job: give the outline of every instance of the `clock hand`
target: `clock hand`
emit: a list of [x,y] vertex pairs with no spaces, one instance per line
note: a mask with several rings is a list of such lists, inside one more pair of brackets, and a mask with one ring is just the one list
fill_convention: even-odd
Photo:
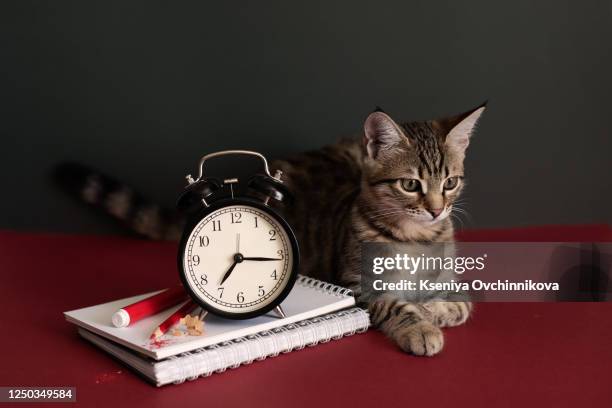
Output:
[[224,275],[220,283],[221,286],[225,281],[231,274],[238,262],[234,261],[230,267]]
[[220,283],[221,286],[226,280],[227,280],[238,263],[241,263],[244,259],[244,258],[241,253],[237,253],[233,256],[234,261],[224,275]]
[[259,257],[243,257],[242,259],[245,261],[277,261],[284,260],[281,258],[277,258]]
[[240,234],[238,234],[240,233],[236,234],[236,253],[240,253]]

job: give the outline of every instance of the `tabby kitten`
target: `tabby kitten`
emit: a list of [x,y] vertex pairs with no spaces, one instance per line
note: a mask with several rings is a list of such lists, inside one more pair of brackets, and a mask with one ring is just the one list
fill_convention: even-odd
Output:
[[[365,242],[411,242],[428,243],[453,241],[453,226],[449,217],[455,201],[464,187],[463,163],[466,149],[477,121],[485,109],[484,105],[462,114],[441,120],[408,122],[399,125],[380,109],[367,117],[361,139],[347,139],[325,148],[273,163],[271,168],[283,170],[283,179],[295,195],[294,204],[283,209],[298,237],[302,256],[300,270],[303,274],[352,288],[359,302],[369,308],[372,324],[379,328],[403,350],[418,355],[434,355],[443,348],[443,335],[440,328],[465,323],[472,309],[470,302],[450,302],[443,299],[422,303],[411,302],[390,294],[362,293],[360,282],[360,243]],[[56,174],[62,186],[90,204],[102,208],[140,234],[150,238],[179,240],[183,219],[175,213],[166,211],[148,201],[124,184],[75,163],[65,163],[58,167]]]
[[398,124],[382,111],[374,112],[366,119],[362,138],[342,141],[335,145],[274,163],[273,168],[283,169],[285,182],[297,196],[293,207],[284,209],[297,233],[302,255],[301,273],[349,287],[354,291],[360,303],[368,306],[373,325],[379,328],[403,350],[418,355],[434,355],[444,347],[441,327],[460,325],[466,321],[472,309],[470,302],[450,302],[443,299],[417,304],[389,294],[362,293],[360,282],[360,244],[364,242],[417,242],[421,243],[452,242],[455,236],[450,216],[454,203],[464,187],[464,157],[472,132],[486,105],[482,105],[468,112],[447,119]]

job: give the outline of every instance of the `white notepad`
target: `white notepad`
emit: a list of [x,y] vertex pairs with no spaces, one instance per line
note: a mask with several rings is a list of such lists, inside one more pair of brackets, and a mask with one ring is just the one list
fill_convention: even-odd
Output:
[[231,320],[219,318],[210,314],[205,317],[205,333],[201,336],[182,336],[178,337],[166,334],[155,341],[150,340],[150,336],[154,329],[182,305],[178,305],[166,311],[139,321],[125,328],[117,328],[112,325],[111,318],[114,312],[123,307],[157,293],[155,292],[114,301],[98,305],[70,311],[64,313],[67,320],[87,330],[146,356],[157,360],[262,332],[330,313],[353,306],[355,301],[349,290],[341,287],[306,277],[300,276],[290,294],[281,304],[287,318],[277,318],[273,313],[247,320]]

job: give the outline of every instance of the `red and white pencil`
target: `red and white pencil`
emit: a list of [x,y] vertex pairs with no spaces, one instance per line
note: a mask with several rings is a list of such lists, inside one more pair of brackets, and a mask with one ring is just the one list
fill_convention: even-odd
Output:
[[150,337],[152,339],[158,338],[168,331],[169,329],[177,323],[191,311],[197,307],[190,299],[188,302],[171,315],[154,330]]
[[112,321],[113,325],[120,328],[125,327],[139,320],[153,315],[178,304],[188,299],[188,297],[182,285],[178,285],[162,292],[137,302],[124,307],[115,312],[112,317]]

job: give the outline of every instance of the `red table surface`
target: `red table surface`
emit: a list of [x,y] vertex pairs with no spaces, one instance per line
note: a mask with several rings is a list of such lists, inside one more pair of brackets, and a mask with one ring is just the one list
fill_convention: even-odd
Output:
[[[111,237],[0,232],[0,305],[3,333],[0,339],[0,386],[72,386],[77,388],[77,405],[108,407],[133,406],[161,407],[276,406],[306,407],[329,406],[519,406],[593,407],[611,406],[612,393],[610,367],[612,360],[612,306],[608,303],[538,303],[516,304],[498,303],[478,304],[472,320],[463,326],[445,331],[446,346],[442,353],[432,358],[415,357],[403,353],[376,331],[309,348],[180,385],[157,388],[144,381],[120,363],[78,337],[73,326],[64,321],[62,312],[166,287],[176,282],[175,244]],[[612,228],[605,226],[582,226],[522,230],[462,233],[463,240],[540,240],[563,241],[612,241]]]

